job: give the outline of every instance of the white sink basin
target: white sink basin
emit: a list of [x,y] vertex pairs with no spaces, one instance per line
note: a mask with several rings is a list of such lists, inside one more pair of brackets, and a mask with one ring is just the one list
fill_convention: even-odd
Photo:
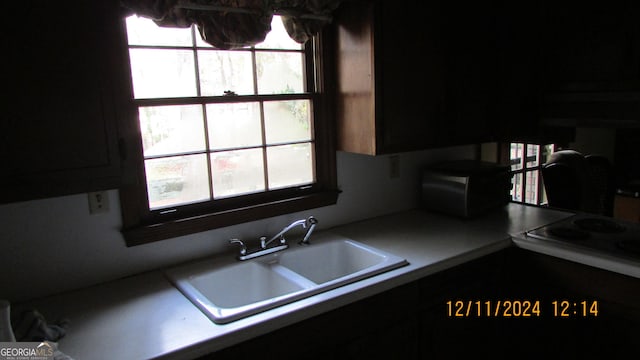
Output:
[[295,245],[287,250],[246,261],[221,266],[208,261],[191,264],[169,270],[165,273],[176,287],[214,322],[223,324],[307,297],[406,265],[406,260],[396,256],[348,239],[334,238],[328,241],[313,243],[307,246]]
[[274,298],[303,289],[305,288],[291,281],[257,262],[236,264],[213,271],[189,277],[188,281],[190,285],[213,303],[223,308],[229,308],[238,307],[264,300]]
[[316,246],[312,245],[290,251],[277,254],[279,264],[301,275],[317,284],[321,284],[338,279],[362,278],[361,275],[370,276],[387,270],[387,266],[395,267],[397,261],[404,260],[351,240],[343,240],[324,243]]

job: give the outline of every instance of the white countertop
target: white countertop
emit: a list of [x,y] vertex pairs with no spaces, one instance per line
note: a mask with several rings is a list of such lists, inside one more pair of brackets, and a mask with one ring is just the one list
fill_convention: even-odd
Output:
[[[353,239],[407,259],[410,265],[345,286],[223,325],[213,323],[185,297],[167,281],[162,272],[152,272],[23,304],[37,309],[48,319],[69,318],[70,324],[67,335],[59,343],[60,350],[76,359],[192,359],[359,300],[511,246],[512,238],[526,230],[568,217],[570,213],[513,204],[503,209],[473,220],[462,220],[418,210],[395,214],[338,227],[326,231]],[[553,251],[532,248],[531,250],[554,255]],[[322,241],[321,231],[313,237]],[[572,261],[588,261],[588,258],[579,258]]]

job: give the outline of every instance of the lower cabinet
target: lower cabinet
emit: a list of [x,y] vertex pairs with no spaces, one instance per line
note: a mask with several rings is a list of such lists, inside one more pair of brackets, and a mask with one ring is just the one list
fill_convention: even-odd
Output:
[[[507,357],[564,356],[569,358],[602,356],[615,357],[626,352],[637,353],[635,341],[640,333],[640,292],[637,279],[513,248],[488,256],[329,312],[206,356],[201,359],[234,359],[266,356],[281,359],[345,359],[390,358],[394,359]],[[517,312],[503,309],[498,316],[478,316],[474,307],[469,315],[451,316],[448,302],[456,300],[490,302],[494,310],[499,300],[540,302],[540,315],[528,317],[506,316]],[[598,316],[574,314],[572,305],[567,317],[554,316],[553,301],[598,302]]]
[[640,222],[640,197],[631,196],[627,196],[616,194],[614,200],[614,218],[620,219],[631,222]]

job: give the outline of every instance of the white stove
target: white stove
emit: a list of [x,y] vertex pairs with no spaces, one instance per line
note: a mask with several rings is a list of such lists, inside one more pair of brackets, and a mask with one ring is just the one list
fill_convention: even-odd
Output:
[[573,248],[593,253],[594,252],[617,258],[624,259],[640,263],[640,224],[628,222],[601,216],[586,214],[577,214],[566,219],[525,232],[525,240],[538,241],[550,244],[559,244],[564,248]]

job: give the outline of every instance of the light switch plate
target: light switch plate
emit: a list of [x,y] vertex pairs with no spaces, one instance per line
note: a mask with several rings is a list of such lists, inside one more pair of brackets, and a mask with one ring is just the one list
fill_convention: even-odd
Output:
[[108,195],[106,191],[99,191],[97,192],[92,192],[88,193],[89,209],[89,213],[94,214],[105,213],[109,211],[109,200]]

